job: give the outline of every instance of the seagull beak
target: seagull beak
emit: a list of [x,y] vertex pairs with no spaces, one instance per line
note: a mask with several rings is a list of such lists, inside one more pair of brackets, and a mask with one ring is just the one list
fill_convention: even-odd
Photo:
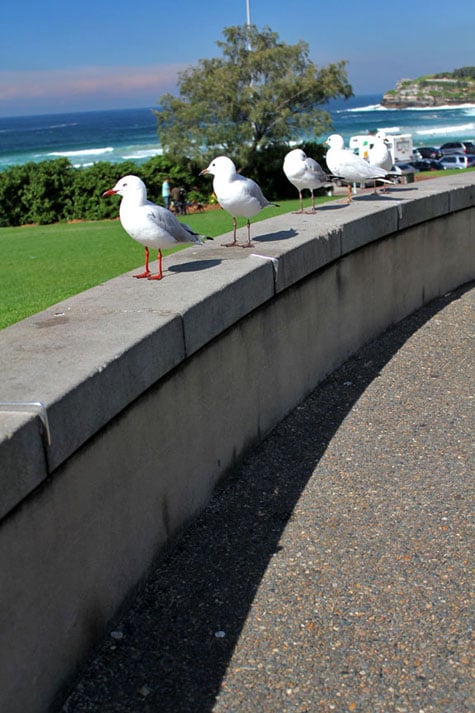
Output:
[[112,189],[105,191],[102,195],[102,197],[111,196],[109,195],[114,195],[118,192],[116,190]]
[[199,176],[205,175],[209,173],[209,172],[208,168],[206,168],[202,170],[199,174]]

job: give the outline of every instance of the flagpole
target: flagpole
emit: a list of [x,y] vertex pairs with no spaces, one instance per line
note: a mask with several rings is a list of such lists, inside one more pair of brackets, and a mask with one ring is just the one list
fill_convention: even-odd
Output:
[[[248,31],[249,31],[251,27],[250,8],[250,0],[246,0],[246,13],[247,21],[246,23]],[[247,46],[247,50],[250,51],[251,50],[251,46],[250,41],[248,36]]]

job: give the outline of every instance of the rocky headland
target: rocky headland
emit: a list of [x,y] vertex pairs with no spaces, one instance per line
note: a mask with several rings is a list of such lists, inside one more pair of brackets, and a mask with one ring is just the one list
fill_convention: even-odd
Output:
[[395,89],[385,92],[381,104],[387,108],[432,107],[447,105],[458,105],[468,103],[475,103],[475,67],[459,69],[451,73],[428,75],[414,79],[402,79],[397,82]]

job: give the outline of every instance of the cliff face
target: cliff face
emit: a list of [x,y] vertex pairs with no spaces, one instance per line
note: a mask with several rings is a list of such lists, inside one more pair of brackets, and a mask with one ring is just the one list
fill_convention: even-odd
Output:
[[446,105],[454,105],[466,103],[475,103],[475,79],[461,79],[448,76],[428,76],[417,79],[403,79],[396,83],[396,88],[385,93],[381,102],[384,107],[391,108],[426,107]]

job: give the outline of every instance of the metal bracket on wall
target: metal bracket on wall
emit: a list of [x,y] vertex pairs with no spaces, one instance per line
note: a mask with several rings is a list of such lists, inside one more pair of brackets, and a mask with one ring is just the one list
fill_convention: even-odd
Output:
[[46,407],[41,401],[21,402],[9,401],[11,402],[0,402],[0,411],[11,411],[30,412],[32,411],[38,414],[43,428],[42,427],[43,437],[47,446],[51,446],[51,436],[48,419]]

